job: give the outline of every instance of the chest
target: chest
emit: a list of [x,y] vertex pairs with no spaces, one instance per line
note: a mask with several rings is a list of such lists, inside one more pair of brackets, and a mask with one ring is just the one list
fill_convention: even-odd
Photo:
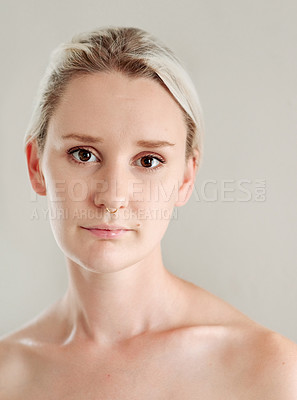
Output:
[[195,400],[199,399],[208,400],[235,400],[242,399],[244,376],[228,361],[229,357],[223,356],[218,348],[200,340],[193,342],[189,336],[171,336],[163,340],[158,338],[128,346],[119,351],[105,352],[100,352],[94,356],[93,352],[80,351],[76,352],[71,349],[65,352],[57,353],[47,351],[39,354],[32,358],[29,366],[30,372],[30,378],[15,397],[9,397],[10,400],[30,400],[34,399],[53,400],[59,399],[68,400],[152,400]]
[[144,357],[143,360],[121,359],[108,361],[86,362],[79,361],[72,364],[57,364],[40,369],[35,375],[26,389],[22,393],[22,400],[42,398],[44,400],[54,400],[59,399],[68,400],[153,400],[195,400],[199,399],[224,400],[238,400],[237,392],[238,384],[235,374],[224,370],[219,371],[205,359],[193,361],[192,357],[178,357],[174,353],[169,357]]
[[146,358],[137,361],[129,359],[124,360],[120,359],[116,360],[91,362],[81,362],[70,364],[65,364],[48,366],[37,372],[27,389],[28,399],[37,398],[41,398],[44,400],[54,400],[58,399],[69,400],[93,399],[100,400],[130,400],[135,399],[139,400],[154,399],[170,400],[174,399],[177,391],[181,391],[185,394],[191,380],[189,376],[190,370],[185,370],[185,366],[175,364],[177,360],[172,360],[168,363],[157,357]]

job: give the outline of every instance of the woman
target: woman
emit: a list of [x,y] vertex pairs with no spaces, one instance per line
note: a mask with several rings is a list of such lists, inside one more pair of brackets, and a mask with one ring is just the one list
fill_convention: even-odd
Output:
[[2,338],[0,349],[0,399],[205,399],[297,399],[297,346],[287,339],[258,325],[226,303],[193,284],[179,278],[167,271],[163,263],[160,243],[175,207],[183,206],[190,197],[203,151],[203,123],[198,99],[190,79],[172,52],[144,31],[132,28],[107,28],[78,35],[69,43],[63,44],[54,52],[42,83],[26,138],[25,145],[29,175],[34,190],[41,196],[47,196],[50,212],[56,217],[50,219],[55,239],[65,256],[69,278],[69,286],[64,296],[47,310],[21,329]]

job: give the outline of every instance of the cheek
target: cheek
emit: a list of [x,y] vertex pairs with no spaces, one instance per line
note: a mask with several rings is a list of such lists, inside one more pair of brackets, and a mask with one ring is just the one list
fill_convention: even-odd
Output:
[[144,200],[148,206],[158,209],[165,209],[169,210],[173,207],[178,197],[179,180],[175,178],[171,177],[167,177],[162,179],[161,179],[150,182],[150,185],[146,186],[146,189],[143,195]]
[[88,182],[84,177],[80,177],[75,171],[67,166],[67,164],[59,162],[59,159],[55,160],[49,158],[46,165],[45,172],[46,170],[45,179],[46,183],[48,200],[51,204],[51,208],[54,209],[55,207],[60,208],[67,207],[74,208],[80,203],[85,202],[88,198],[90,194],[90,188]]
[[160,180],[151,181],[149,184],[144,185],[142,192],[138,192],[137,201],[131,203],[125,211],[127,216],[132,217],[131,219],[139,222],[144,229],[143,229],[142,233],[144,241],[157,242],[161,240],[169,224],[177,197],[178,193],[178,182],[174,179]]

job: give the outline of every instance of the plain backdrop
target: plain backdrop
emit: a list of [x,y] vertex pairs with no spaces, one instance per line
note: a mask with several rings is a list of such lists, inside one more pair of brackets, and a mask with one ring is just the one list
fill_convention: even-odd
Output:
[[[41,215],[47,204],[44,198],[36,199],[29,182],[23,147],[23,137],[30,118],[34,96],[51,52],[60,42],[68,40],[76,33],[109,25],[134,26],[148,30],[173,49],[183,61],[197,88],[203,108],[206,128],[204,161],[197,177],[194,194],[186,207],[179,208],[162,243],[166,267],[178,276],[193,282],[225,300],[259,323],[297,341],[297,265],[296,261],[297,201],[296,178],[297,72],[297,2],[288,0],[220,1],[185,0],[181,1],[96,0],[46,1],[24,0],[0,2],[1,64],[0,85],[1,148],[0,167],[1,187],[0,334],[14,330],[61,297],[67,286],[67,277],[64,257],[53,237],[48,220]],[[31,217],[36,210],[39,215],[38,220]]]

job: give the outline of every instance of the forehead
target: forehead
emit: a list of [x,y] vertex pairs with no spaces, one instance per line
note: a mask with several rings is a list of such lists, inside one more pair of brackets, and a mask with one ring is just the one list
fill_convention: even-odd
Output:
[[182,110],[169,92],[158,82],[148,78],[132,78],[116,72],[108,73],[99,72],[92,74],[84,75],[73,78],[68,84],[62,97],[49,124],[49,130],[57,138],[72,132],[84,132],[89,135],[98,136],[107,135],[111,141],[122,139],[148,138],[162,140],[172,140],[184,142],[186,135],[186,127]]

